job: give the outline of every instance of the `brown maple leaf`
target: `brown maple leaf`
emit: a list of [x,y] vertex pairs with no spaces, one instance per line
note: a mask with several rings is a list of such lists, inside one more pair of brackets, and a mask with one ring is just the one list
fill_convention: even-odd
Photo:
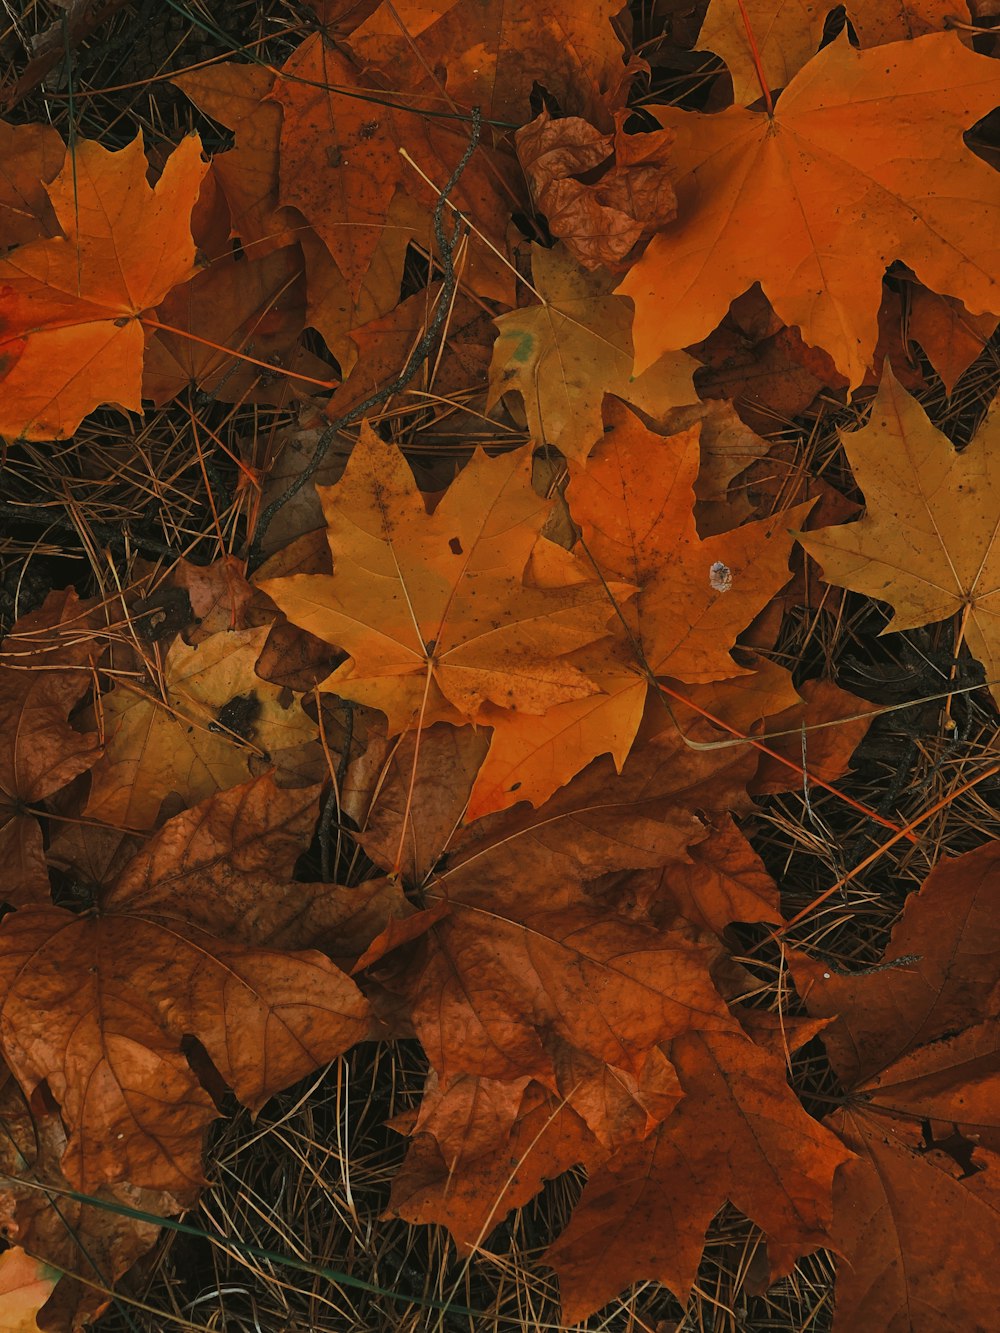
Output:
[[8,359],[3,385],[0,433],[32,439],[62,438],[73,433],[86,413],[108,401],[135,412],[141,410],[140,388],[145,334],[138,317],[195,272],[195,250],[189,219],[207,168],[197,136],[189,136],[172,152],[154,189],[146,183],[147,164],[141,134],[130,145],[114,153],[95,142],[78,140],[71,158],[46,188],[63,234],[25,244],[0,261],[0,294],[4,310],[0,333],[0,356]]
[[43,1081],[56,1100],[69,1137],[61,1168],[75,1186],[86,1191],[122,1179],[150,1188],[187,1192],[201,1184],[201,1135],[217,1112],[184,1054],[186,1040],[197,1036],[218,1074],[244,1104],[256,1109],[272,1094],[346,1049],[368,1032],[368,1006],[351,980],[318,951],[287,952],[282,940],[303,934],[303,885],[275,882],[306,845],[315,821],[317,789],[284,793],[262,778],[214,797],[165,824],[83,916],[53,907],[29,907],[8,915],[0,926],[0,1035],[8,1062],[29,1100]]
[[57,175],[65,157],[65,147],[57,131],[51,125],[11,124],[0,121],[0,248],[20,245],[57,232],[58,227],[45,186]]
[[[846,1093],[843,1106],[826,1121],[859,1156],[837,1176],[834,1241],[845,1259],[838,1274],[838,1328],[919,1326],[944,1330],[940,1315],[946,1307],[948,1327],[975,1327],[988,1296],[989,1277],[969,1259],[1000,1240],[1000,1156],[1000,1030],[995,961],[999,948],[997,907],[1000,842],[992,842],[962,856],[941,861],[905,905],[880,966],[851,976],[797,952],[790,956],[793,977],[811,1013],[830,1020],[821,1037]],[[940,1148],[928,1152],[939,1141],[956,1143],[951,1160]]]
[[591,120],[608,119],[606,100],[621,91],[624,79],[622,42],[611,21],[622,12],[621,0],[545,0],[527,12],[500,0],[387,0],[350,36],[349,45],[362,59],[386,69],[399,69],[399,86],[415,89],[423,85],[440,98],[443,84],[448,96],[467,106],[480,105],[486,118],[520,125],[528,116],[533,84],[541,81],[567,114],[581,114]]
[[[283,108],[280,154],[280,202],[298,209],[320,237],[343,276],[352,298],[357,300],[380,245],[390,246],[400,266],[410,239],[425,240],[430,206],[466,150],[466,128],[414,115],[373,68],[361,69],[316,33],[293,52],[270,96]],[[451,201],[473,215],[492,245],[504,252],[506,222],[519,190],[508,160],[482,146],[461,176]],[[427,202],[420,236],[407,227],[387,230],[388,212],[398,192]],[[400,154],[404,148],[423,174],[423,178]],[[324,144],[322,155],[315,151],[318,141]],[[424,184],[429,176],[435,187]]]
[[[585,888],[586,882],[616,868],[658,867],[685,856],[687,847],[705,837],[705,824],[692,812],[740,806],[742,785],[754,762],[748,755],[728,750],[702,752],[686,748],[669,721],[665,729],[629,757],[619,778],[607,760],[595,763],[537,811],[519,809],[480,820],[447,844],[448,865],[424,888],[423,902],[448,909],[413,955],[385,983],[404,996],[432,1065],[445,1083],[461,1073],[504,1079],[528,1076],[552,1080],[554,1037],[595,1060],[638,1074],[648,1049],[693,1022],[725,1029],[731,1024],[707,971],[715,946],[678,919],[660,927],[608,910]],[[365,838],[368,853],[384,865],[394,864],[399,828]]]
[[569,1324],[589,1315],[637,1279],[659,1279],[685,1301],[695,1278],[709,1221],[728,1198],[757,1223],[767,1236],[772,1278],[790,1271],[799,1255],[830,1242],[833,1173],[852,1154],[828,1131],[808,1116],[786,1084],[784,1062],[733,1033],[688,1031],[669,1044],[669,1055],[686,1095],[654,1134],[619,1151],[592,1174],[569,1225],[544,1257],[559,1275],[564,1317]]
[[177,638],[164,658],[162,684],[123,679],[102,700],[107,731],[105,755],[94,770],[86,812],[89,817],[140,830],[154,826],[164,799],[174,793],[186,806],[246,779],[253,770],[281,763],[282,754],[316,738],[318,729],[289,692],[258,677],[253,669],[269,633],[267,626],[256,629],[217,633],[193,648]]
[[[42,1327],[77,1328],[94,1319],[111,1304],[112,1295],[71,1275],[100,1274],[103,1284],[115,1281],[155,1244],[162,1231],[155,1219],[180,1212],[181,1202],[163,1191],[143,1190],[127,1183],[98,1188],[95,1198],[109,1207],[92,1206],[61,1196],[54,1207],[55,1195],[71,1188],[59,1165],[66,1146],[66,1133],[57,1113],[32,1113],[12,1076],[5,1070],[0,1077],[0,1168],[5,1178],[0,1185],[0,1222],[5,1236],[63,1272],[62,1280],[46,1305]],[[116,1204],[151,1216],[148,1221],[116,1211]]]
[[48,900],[49,884],[41,830],[34,815],[26,807],[38,805],[98,761],[101,751],[97,732],[82,733],[69,723],[69,715],[93,684],[98,650],[74,592],[53,592],[41,609],[19,619],[0,647],[0,862],[4,866],[2,899],[13,904]]
[[515,134],[517,155],[526,173],[536,205],[544,215],[553,236],[563,239],[570,254],[587,269],[620,269],[637,244],[676,216],[676,197],[666,168],[674,136],[672,130],[634,136],[624,133],[625,112],[617,113],[614,135],[605,135],[578,116],[555,120],[545,111]]

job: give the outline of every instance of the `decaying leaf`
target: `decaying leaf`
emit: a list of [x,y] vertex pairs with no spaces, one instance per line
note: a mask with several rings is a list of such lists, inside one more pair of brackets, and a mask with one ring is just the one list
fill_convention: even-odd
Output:
[[222,794],[168,822],[133,859],[91,912],[79,915],[54,907],[23,907],[0,923],[0,1037],[11,1068],[29,1099],[44,1081],[58,1105],[69,1136],[61,1169],[83,1191],[123,1180],[149,1188],[187,1192],[201,1184],[201,1139],[216,1110],[184,1054],[186,1039],[198,1038],[225,1084],[247,1105],[257,1108],[274,1092],[342,1051],[366,1034],[368,1007],[353,982],[320,952],[289,952],[268,943],[302,912],[299,885],[252,884],[245,871],[269,866],[287,873],[315,818],[316,789],[284,795],[263,779]]
[[77,598],[71,593],[53,593],[40,611],[21,618],[0,646],[0,862],[3,866],[2,900],[14,904],[46,900],[49,888],[41,830],[29,807],[37,805],[97,762],[101,752],[97,733],[79,731],[68,721],[71,711],[92,685],[97,649]]
[[673,1041],[668,1050],[686,1096],[653,1135],[615,1155],[591,1177],[570,1224],[545,1255],[559,1275],[565,1318],[571,1323],[598,1309],[633,1280],[656,1277],[685,1299],[695,1277],[709,1221],[727,1197],[758,1223],[767,1237],[772,1277],[788,1271],[799,1255],[829,1242],[832,1213],[832,1184],[835,1170],[852,1155],[833,1135],[807,1116],[785,1083],[783,1063],[742,1037],[730,1033],[691,1031]]
[[831,1020],[820,1036],[846,1092],[845,1103],[827,1121],[858,1157],[841,1170],[836,1181],[834,1239],[844,1258],[838,1281],[838,1328],[879,1325],[887,1328],[977,1326],[986,1300],[982,1274],[970,1260],[1000,1238],[1000,1193],[998,1189],[1000,1042],[996,994],[996,907],[1000,843],[992,842],[962,856],[939,862],[919,891],[909,897],[880,966],[861,974],[843,974],[814,958],[792,955],[792,972],[811,1013]]
[[[604,135],[582,118],[572,117],[553,121],[546,111],[516,134],[517,155],[529,180],[535,202],[545,216],[552,235],[563,240],[569,253],[586,269],[618,267],[642,239],[673,219],[676,213],[676,198],[666,170],[673,138],[671,130],[637,136],[624,134],[625,112],[618,113],[614,135]],[[599,180],[592,177],[600,169]]]
[[248,778],[253,761],[263,769],[283,752],[315,738],[317,729],[290,692],[263,680],[253,670],[269,631],[265,628],[218,633],[193,648],[177,638],[165,656],[161,695],[159,683],[120,681],[104,702],[108,738],[105,754],[93,774],[87,812],[90,817],[140,830],[154,826],[164,798],[175,792],[185,806]]

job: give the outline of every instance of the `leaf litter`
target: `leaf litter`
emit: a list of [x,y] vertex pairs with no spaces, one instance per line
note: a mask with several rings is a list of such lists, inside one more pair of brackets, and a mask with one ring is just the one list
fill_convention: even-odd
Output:
[[[978,7],[849,5],[846,17],[792,5],[542,6],[528,26],[500,6],[317,3],[273,23],[225,5],[208,25],[181,4],[147,24],[137,3],[64,28],[63,73],[31,63],[26,31],[3,38],[6,162],[0,185],[3,535],[0,539],[0,833],[6,870],[0,940],[3,1274],[24,1327],[147,1329],[220,1317],[233,1327],[980,1328],[997,1228],[996,965],[990,902],[997,852],[994,422],[997,241],[994,38]],[[276,501],[304,467],[322,484],[274,522]],[[56,6],[33,16],[51,44]]]

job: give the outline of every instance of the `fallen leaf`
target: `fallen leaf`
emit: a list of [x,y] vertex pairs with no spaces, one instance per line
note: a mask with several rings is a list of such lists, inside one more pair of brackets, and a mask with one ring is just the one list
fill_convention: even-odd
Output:
[[605,589],[599,583],[556,589],[527,586],[522,575],[549,507],[531,490],[530,449],[491,459],[478,452],[430,514],[401,451],[380,441],[370,429],[364,430],[339,484],[321,491],[334,565],[333,575],[303,575],[264,581],[260,585],[291,621],[352,654],[321,687],[386,712],[392,733],[438,721],[474,721],[487,701],[501,708],[540,713],[563,699],[589,696],[597,688],[563,658],[569,651],[602,636],[610,612]]
[[[426,176],[443,186],[463,155],[467,141],[466,127],[422,120],[397,103],[387,88],[376,104],[369,95],[382,82],[374,69],[360,70],[342,53],[314,33],[293,52],[270,96],[283,108],[280,153],[280,202],[298,209],[322,240],[343,275],[351,294],[356,300],[381,241],[395,251],[400,261],[413,234],[407,230],[387,231],[388,211],[398,191],[426,199],[428,218],[437,190],[428,188],[399,152],[404,147]],[[505,180],[511,173],[503,160],[482,147],[457,184],[453,202],[479,218],[493,244],[505,248],[503,227],[497,228],[495,218],[506,218],[513,189]],[[324,143],[322,156],[315,152],[316,142]]]
[[[4,1130],[0,1146],[0,1167],[7,1178],[0,1187],[0,1215],[5,1236],[62,1271],[62,1279],[45,1306],[44,1328],[76,1328],[97,1317],[111,1304],[111,1295],[72,1276],[100,1274],[103,1282],[111,1285],[157,1242],[162,1230],[155,1221],[145,1222],[116,1210],[116,1205],[163,1218],[180,1212],[181,1202],[163,1191],[145,1191],[126,1183],[96,1189],[94,1205],[60,1194],[71,1187],[58,1165],[66,1146],[66,1133],[57,1113],[33,1114],[11,1075],[5,1071],[0,1082],[0,1113]],[[0,1315],[0,1329],[5,1329],[6,1305]]]
[[207,168],[197,136],[189,136],[173,151],[154,189],[146,183],[147,164],[141,135],[116,153],[86,139],[77,142],[72,158],[46,188],[63,234],[28,243],[0,261],[0,287],[5,311],[0,337],[0,356],[16,351],[16,358],[4,376],[0,433],[32,439],[62,438],[74,432],[85,414],[105,402],[139,412],[144,336],[139,317],[195,272],[195,249],[190,230],[190,215]]
[[[187,1039],[197,1037],[224,1083],[252,1110],[280,1089],[333,1058],[366,1034],[368,1007],[352,981],[317,951],[287,952],[264,943],[302,915],[300,884],[255,886],[245,873],[289,858],[290,842],[301,852],[303,818],[315,819],[316,789],[282,798],[266,781],[221,794],[167,823],[125,868],[115,886],[99,895],[97,910],[81,916],[53,907],[26,907],[8,915],[0,925],[0,1031],[9,1064],[29,1100],[44,1080],[58,1105],[69,1136],[61,1167],[73,1186],[86,1191],[117,1181],[185,1193],[200,1186],[202,1133],[217,1113],[185,1056]],[[247,802],[260,807],[247,819]]]
[[[499,0],[395,0],[381,4],[372,16],[351,34],[350,47],[363,59],[389,69],[401,67],[401,87],[416,88],[426,80],[428,68],[441,71],[448,96],[468,106],[479,105],[485,118],[521,124],[527,117],[533,82],[542,81],[566,113],[595,117],[603,108],[604,95],[622,81],[623,46],[610,21],[623,9],[620,0],[589,0],[584,4],[547,0],[529,12],[516,10]],[[436,79],[429,85],[440,94]]]
[[[747,21],[755,37],[764,77],[771,92],[783,88],[819,49],[829,10],[813,0],[743,0]],[[951,17],[969,23],[968,5],[959,0],[853,0],[845,6],[854,31],[862,48],[900,41],[943,30]],[[734,100],[740,104],[754,103],[763,95],[739,0],[712,0],[697,42],[698,47],[710,50],[723,57],[732,75]]]
[[948,1333],[957,1328],[985,1330],[984,1314],[993,1300],[992,1262],[1000,1239],[1000,1156],[980,1151],[982,1171],[965,1181],[942,1153],[921,1153],[883,1122],[869,1123],[860,1108],[832,1117],[830,1123],[859,1158],[842,1166],[835,1180],[833,1242],[847,1261],[838,1264],[834,1329],[839,1333],[868,1328],[901,1331],[917,1328],[932,1333]]
[[62,1274],[58,1270],[28,1254],[19,1247],[13,1247],[0,1254],[0,1295],[4,1299],[0,1317],[0,1330],[4,1333],[38,1333],[37,1315],[52,1293]]
[[[867,426],[840,436],[856,480],[866,499],[866,514],[860,521],[798,536],[802,545],[820,564],[826,581],[889,602],[895,613],[885,632],[911,629],[961,614],[956,650],[964,639],[974,657],[983,663],[992,694],[1000,701],[1000,637],[996,625],[997,588],[1000,584],[1000,546],[996,542],[999,499],[992,458],[1000,424],[997,408],[993,408],[974,440],[960,454],[930,422],[921,406],[902,389],[887,367]],[[891,469],[884,464],[889,450],[895,461]]]
[[943,33],[868,51],[856,51],[842,38],[823,49],[788,85],[772,116],[737,106],[713,115],[662,107],[655,112],[661,125],[676,132],[673,178],[678,197],[678,220],[656,236],[617,290],[635,302],[636,369],[641,371],[666,351],[698,343],[721,321],[731,301],[757,281],[784,324],[798,327],[806,344],[825,349],[852,386],[860,384],[874,355],[883,272],[895,259],[910,264],[929,287],[961,299],[973,314],[1000,307],[1000,289],[990,247],[997,228],[996,173],[963,146],[962,133],[1000,102],[1000,76],[994,63],[967,50],[954,33]]
[[525,1092],[518,1115],[505,1140],[493,1151],[476,1157],[474,1173],[456,1174],[450,1169],[447,1156],[431,1134],[417,1134],[411,1141],[404,1164],[393,1180],[390,1208],[398,1217],[415,1224],[438,1223],[447,1227],[459,1245],[467,1249],[479,1245],[513,1208],[524,1205],[538,1193],[545,1180],[557,1177],[593,1151],[594,1141],[581,1117],[534,1082]]
[[19,619],[0,646],[0,863],[4,865],[3,900],[13,905],[49,899],[49,881],[40,826],[28,807],[36,807],[94,764],[102,753],[97,732],[80,732],[69,721],[70,714],[93,684],[93,670],[99,653],[75,592],[53,592],[40,610]]
[[305,275],[299,247],[280,249],[259,260],[219,259],[186,283],[174,288],[148,320],[155,331],[146,352],[143,374],[143,395],[159,406],[189,387],[209,392],[222,402],[284,401],[318,390],[317,378],[330,386],[336,381],[328,365],[296,346],[306,319]]
[[[424,945],[387,984],[406,997],[415,1026],[433,1067],[446,1082],[461,1073],[497,1078],[552,1076],[552,1057],[544,1042],[553,1035],[593,1058],[637,1073],[650,1047],[693,1020],[725,1029],[729,1022],[708,973],[712,944],[678,920],[661,929],[604,910],[583,885],[616,868],[660,867],[706,836],[705,824],[693,812],[740,806],[742,781],[753,760],[729,750],[705,753],[686,748],[669,725],[628,758],[618,779],[608,760],[597,761],[537,811],[521,808],[480,820],[440,849],[449,852],[447,865],[423,891],[424,904],[447,903],[450,913],[432,929]],[[410,816],[420,822],[419,806]]]
[[55,235],[59,228],[45,186],[57,176],[65,156],[65,147],[58,132],[51,125],[13,124],[0,120],[0,248],[22,245],[40,238]]
[[674,136],[671,130],[631,136],[624,133],[625,112],[617,112],[615,134],[606,136],[580,117],[554,120],[544,111],[514,136],[518,157],[525,171],[537,207],[545,217],[552,235],[563,240],[571,256],[586,269],[618,268],[640,242],[676,216],[676,198],[666,169]]
[[738,1034],[694,1030],[675,1039],[668,1050],[686,1096],[653,1135],[620,1151],[592,1173],[569,1225],[544,1257],[559,1275],[564,1320],[572,1324],[600,1308],[635,1280],[655,1278],[685,1301],[696,1276],[708,1223],[727,1198],[756,1222],[767,1236],[772,1277],[787,1273],[800,1255],[830,1242],[833,1172],[852,1155],[835,1137],[806,1114],[785,1082],[784,1064]]
[[94,770],[86,812],[90,818],[143,830],[155,825],[164,798],[175,792],[185,806],[244,780],[251,774],[251,760],[267,766],[284,751],[316,738],[316,727],[291,694],[257,676],[253,668],[269,633],[265,627],[217,634],[192,648],[177,638],[163,662],[162,695],[156,681],[138,682],[123,679],[102,699],[107,733],[106,753]]
[[592,454],[586,470],[574,473],[565,497],[581,532],[582,548],[604,578],[633,584],[640,590],[633,603],[622,608],[621,615],[652,674],[698,683],[737,674],[731,652],[737,636],[789,578],[790,523],[807,509],[788,511],[703,540],[697,535],[693,513],[700,454],[697,427],[667,440],[648,429],[630,409],[610,399],[605,408],[606,433]]
[[229,206],[233,233],[240,238],[249,257],[259,260],[272,251],[299,241],[302,228],[292,212],[279,206],[279,146],[282,118],[281,107],[267,99],[275,84],[275,74],[261,65],[233,61],[204,66],[176,74],[170,78],[202,112],[234,132],[235,142],[232,150],[214,155],[212,169]]
[[630,304],[613,294],[609,274],[583,272],[561,246],[532,250],[532,276],[541,304],[524,307],[495,320],[499,331],[490,371],[490,406],[509,390],[518,390],[523,400],[530,433],[537,444],[550,444],[581,465],[602,435],[601,409],[605,394],[615,394],[655,417],[671,407],[696,402],[691,374],[698,366],[683,352],[668,356],[642,376],[634,377]]
[[838,1278],[838,1327],[857,1327],[857,1320],[887,1328],[977,1326],[983,1307],[978,1275],[968,1268],[980,1245],[995,1245],[998,1236],[997,1149],[1000,1144],[1000,1041],[993,960],[997,948],[996,905],[1000,843],[993,841],[957,858],[940,860],[919,890],[909,896],[881,963],[849,975],[795,951],[788,956],[792,974],[811,1014],[828,1019],[821,1037],[845,1092],[843,1103],[826,1121],[858,1155],[837,1177],[834,1240],[844,1258]]
[[952,393],[960,377],[981,354],[1000,324],[1000,318],[992,314],[973,315],[955,298],[940,295],[915,282],[909,290],[908,334],[920,346],[941,378],[948,393]]

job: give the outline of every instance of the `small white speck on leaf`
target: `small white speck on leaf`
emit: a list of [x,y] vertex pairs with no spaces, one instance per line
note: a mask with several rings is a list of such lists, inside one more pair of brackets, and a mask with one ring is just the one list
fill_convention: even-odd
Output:
[[709,575],[710,586],[717,592],[728,592],[732,587],[732,573],[728,566],[721,561],[715,561],[710,568]]

